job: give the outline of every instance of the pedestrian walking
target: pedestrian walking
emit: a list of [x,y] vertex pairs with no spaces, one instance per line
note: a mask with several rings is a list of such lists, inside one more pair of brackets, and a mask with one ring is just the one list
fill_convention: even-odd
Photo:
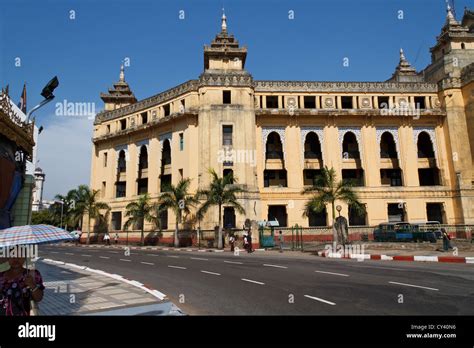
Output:
[[104,240],[106,245],[110,245],[110,237],[108,233],[105,233],[105,235],[103,239]]
[[235,243],[235,238],[233,234],[232,236],[230,236],[229,241],[231,248],[232,253],[234,251]]
[[248,246],[247,251],[248,253],[252,253],[253,252],[252,245],[252,240],[251,233],[250,230],[247,236]]
[[246,232],[245,231],[243,235],[244,249],[248,251],[248,236]]
[[114,237],[114,241],[117,246],[118,242],[119,236],[117,232],[116,232]]
[[279,232],[279,250],[280,248],[279,252],[282,253],[283,251],[284,238],[281,229]]
[[448,233],[447,233],[445,228],[441,228],[442,235],[443,241],[443,249],[444,251],[448,251],[449,248],[452,248],[450,244],[450,239],[451,239]]

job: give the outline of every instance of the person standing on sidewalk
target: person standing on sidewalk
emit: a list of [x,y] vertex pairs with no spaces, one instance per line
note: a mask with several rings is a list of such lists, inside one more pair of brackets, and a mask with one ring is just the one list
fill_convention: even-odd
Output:
[[231,247],[231,251],[234,252],[235,243],[235,239],[234,235],[231,235],[229,239],[229,242]]
[[119,236],[117,232],[116,232],[114,237],[114,241],[117,246],[118,242]]
[[252,253],[253,252],[252,245],[252,240],[251,233],[250,230],[247,237],[248,245],[248,250],[247,248],[248,253]]
[[284,239],[281,229],[279,232],[279,250],[280,248],[279,252],[282,253],[283,251],[283,247]]
[[44,287],[42,278],[40,272],[36,270],[30,271],[24,267],[25,258],[8,258],[10,269],[4,272],[0,273],[0,316],[30,316],[31,306],[31,301],[38,302],[42,300]]
[[106,245],[110,245],[110,237],[108,233],[106,231],[104,238],[105,243]]
[[443,241],[443,250],[447,252],[450,247],[450,237],[446,231],[446,229],[445,228],[441,228],[442,235]]

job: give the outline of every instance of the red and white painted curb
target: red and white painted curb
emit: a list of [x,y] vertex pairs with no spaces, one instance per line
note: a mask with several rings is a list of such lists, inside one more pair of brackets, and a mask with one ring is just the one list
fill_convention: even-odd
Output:
[[93,269],[86,266],[82,266],[70,263],[66,263],[62,261],[60,261],[49,259],[42,259],[43,262],[52,264],[61,265],[82,270],[111,278],[128,284],[136,287],[150,294],[160,300],[160,301],[167,300],[166,295],[157,290],[153,289],[146,285],[134,280],[131,280],[117,274],[108,273],[101,270]]
[[376,260],[399,261],[410,261],[433,262],[440,262],[459,263],[463,263],[474,264],[474,257],[443,256],[427,256],[405,255],[396,255],[392,256],[379,254],[349,254],[347,255],[343,253],[324,251],[319,251],[317,256],[332,258],[338,258],[364,260]]

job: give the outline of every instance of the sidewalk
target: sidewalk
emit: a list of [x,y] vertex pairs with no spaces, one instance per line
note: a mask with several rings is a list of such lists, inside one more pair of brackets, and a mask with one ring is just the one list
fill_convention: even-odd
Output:
[[180,315],[184,314],[161,293],[155,290],[147,288],[141,283],[128,280],[117,275],[109,274],[101,271],[41,258],[36,264],[36,268],[41,272],[45,288],[43,300],[39,303],[40,315]]

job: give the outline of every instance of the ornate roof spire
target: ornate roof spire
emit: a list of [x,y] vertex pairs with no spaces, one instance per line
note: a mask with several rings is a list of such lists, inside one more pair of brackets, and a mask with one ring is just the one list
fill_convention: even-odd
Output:
[[227,26],[226,19],[227,19],[225,14],[225,10],[223,7],[222,12],[223,10],[222,19],[221,29],[222,33],[226,33],[227,31]]
[[124,76],[124,66],[122,62],[120,70],[120,75],[119,80],[120,82],[124,82],[125,81]]
[[401,47],[400,50],[400,62],[402,62],[406,61],[406,60],[403,49]]
[[446,20],[447,24],[452,25],[459,24],[455,18],[454,14],[453,13],[452,9],[449,3],[447,3],[447,16]]

